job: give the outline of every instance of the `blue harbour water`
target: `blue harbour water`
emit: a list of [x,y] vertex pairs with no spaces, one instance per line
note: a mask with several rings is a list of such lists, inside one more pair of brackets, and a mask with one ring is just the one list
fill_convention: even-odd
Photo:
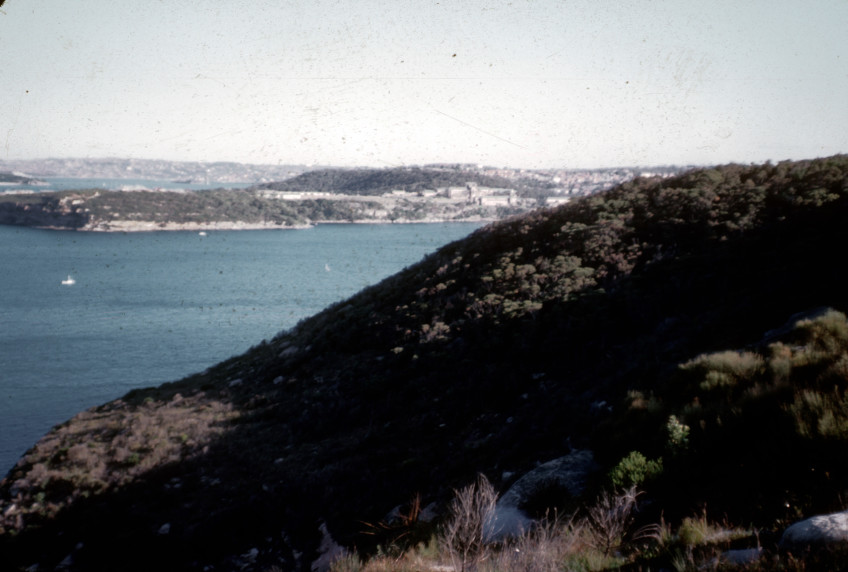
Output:
[[[196,232],[82,233],[0,226],[0,477],[4,476],[22,454],[53,426],[82,410],[116,398],[130,390],[180,379],[242,352],[328,306],[408,266],[444,244],[466,236],[481,225],[473,223],[372,225],[350,224],[324,225],[302,230],[216,231],[203,236]],[[69,275],[75,279],[74,285],[62,285]]]

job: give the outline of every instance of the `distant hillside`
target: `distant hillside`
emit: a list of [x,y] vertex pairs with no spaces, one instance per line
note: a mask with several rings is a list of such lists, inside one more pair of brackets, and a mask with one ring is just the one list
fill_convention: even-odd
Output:
[[384,197],[317,193],[292,199],[273,196],[275,191],[228,189],[198,191],[114,191],[92,190],[48,192],[0,195],[0,224],[26,226],[49,229],[89,231],[135,231],[237,229],[243,228],[274,229],[296,228],[320,223],[351,222],[418,222],[494,220],[530,210],[539,206],[535,200],[511,200],[485,204],[463,197],[421,197],[416,195]]
[[[551,173],[501,170],[506,176],[492,176],[476,169],[445,168],[333,169],[312,171],[285,181],[258,185],[248,189],[162,190],[121,191],[97,189],[0,195],[0,224],[31,226],[42,228],[93,231],[180,230],[239,228],[291,228],[325,222],[418,222],[495,220],[527,212],[544,205],[550,196],[561,202],[594,190],[600,185],[625,178],[627,169],[573,172],[568,195],[555,185],[563,178]],[[159,163],[149,161],[140,166],[132,161],[134,172],[152,173]],[[96,168],[122,166],[130,160],[95,161]],[[167,164],[162,168],[171,168],[176,164]]]
[[[730,526],[748,527],[750,540],[773,550],[779,530],[801,517],[841,508],[848,479],[848,318],[848,273],[839,254],[848,244],[848,155],[814,160],[696,170],[665,179],[638,179],[565,205],[492,224],[238,356],[184,380],[131,394],[83,413],[47,434],[0,483],[0,551],[20,570],[37,563],[50,570],[65,559],[69,570],[127,569],[309,570],[320,542],[322,524],[342,545],[372,554],[403,541],[383,519],[416,497],[443,517],[454,490],[485,474],[501,492],[538,464],[581,450],[590,450],[598,466],[582,498],[553,483],[520,507],[536,517],[552,506],[568,512],[592,500],[601,488],[636,483],[644,491],[642,520],[683,530],[707,510]],[[672,568],[672,549],[656,547],[606,555],[610,567]],[[691,558],[691,545],[678,554]]]
[[542,201],[550,197],[569,198],[594,193],[640,176],[651,177],[668,177],[687,169],[673,166],[646,168],[630,167],[595,169],[554,169],[530,170],[462,165],[439,165],[420,167],[399,167],[379,169],[315,169],[288,180],[259,185],[254,188],[293,192],[314,192],[356,195],[380,195],[394,191],[403,191],[414,193],[450,188],[464,188],[470,183],[481,188],[514,190],[519,198]]
[[32,175],[46,177],[91,178],[119,178],[142,179],[177,180],[215,185],[236,182],[257,182],[286,179],[301,173],[307,169],[302,165],[259,165],[228,162],[184,162],[157,160],[119,158],[51,158],[27,160],[0,160],[0,170],[21,171]]
[[308,224],[316,220],[348,220],[356,217],[358,211],[375,207],[366,203],[351,204],[342,202],[310,201],[284,202],[265,199],[247,191],[221,189],[195,192],[157,191],[104,191],[98,190],[43,192],[18,195],[12,194],[0,195],[0,224],[5,224],[55,229],[78,230],[134,230],[226,228],[226,224],[275,228],[292,228]]
[[350,194],[378,195],[396,190],[403,190],[409,192],[417,192],[447,187],[464,187],[469,182],[474,182],[481,186],[499,188],[512,188],[526,186],[526,181],[513,181],[502,177],[486,175],[473,170],[447,168],[441,169],[409,167],[409,168],[375,169],[324,169],[309,171],[286,181],[261,185],[257,188],[291,191],[299,191],[328,192]]
[[7,184],[37,184],[41,181],[32,177],[15,173],[0,171],[0,186]]

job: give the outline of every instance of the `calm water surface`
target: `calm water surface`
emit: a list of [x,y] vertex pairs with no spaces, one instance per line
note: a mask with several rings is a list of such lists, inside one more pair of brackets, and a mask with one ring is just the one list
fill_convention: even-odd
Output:
[[[0,477],[52,426],[89,407],[117,398],[132,389],[179,379],[242,352],[320,310],[417,261],[440,246],[469,234],[481,225],[475,223],[401,225],[323,225],[307,230],[210,232],[204,237],[195,232],[115,233],[79,233],[0,226],[0,436]],[[74,285],[62,285],[69,274],[76,280]]]

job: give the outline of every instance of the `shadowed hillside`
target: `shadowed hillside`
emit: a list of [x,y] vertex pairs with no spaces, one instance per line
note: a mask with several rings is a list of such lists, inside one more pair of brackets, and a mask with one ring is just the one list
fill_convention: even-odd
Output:
[[[309,569],[323,522],[339,543],[368,552],[385,539],[361,532],[416,496],[442,513],[453,491],[485,473],[501,492],[532,467],[578,449],[591,449],[600,468],[590,480],[589,495],[608,484],[611,473],[620,481],[637,480],[620,463],[636,454],[662,462],[662,472],[638,480],[653,508],[644,517],[679,520],[705,507],[731,521],[774,530],[800,517],[838,508],[848,474],[846,385],[844,318],[818,309],[848,310],[842,252],[848,243],[848,156],[818,160],[697,170],[669,179],[639,179],[561,207],[493,224],[230,360],[190,378],[158,388],[132,392],[123,399],[83,413],[46,435],[14,468],[0,486],[0,553],[21,569],[41,561],[49,570],[70,555],[71,570],[152,569]],[[569,510],[582,501],[552,489],[531,511],[553,504]],[[792,324],[805,315],[826,320],[794,330]]]

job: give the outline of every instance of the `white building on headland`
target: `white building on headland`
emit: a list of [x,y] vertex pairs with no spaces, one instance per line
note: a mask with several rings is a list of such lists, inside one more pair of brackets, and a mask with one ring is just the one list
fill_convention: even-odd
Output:
[[261,190],[256,193],[257,195],[263,198],[285,200],[300,200],[332,197],[332,193],[306,191],[304,192],[286,191],[265,190]]

